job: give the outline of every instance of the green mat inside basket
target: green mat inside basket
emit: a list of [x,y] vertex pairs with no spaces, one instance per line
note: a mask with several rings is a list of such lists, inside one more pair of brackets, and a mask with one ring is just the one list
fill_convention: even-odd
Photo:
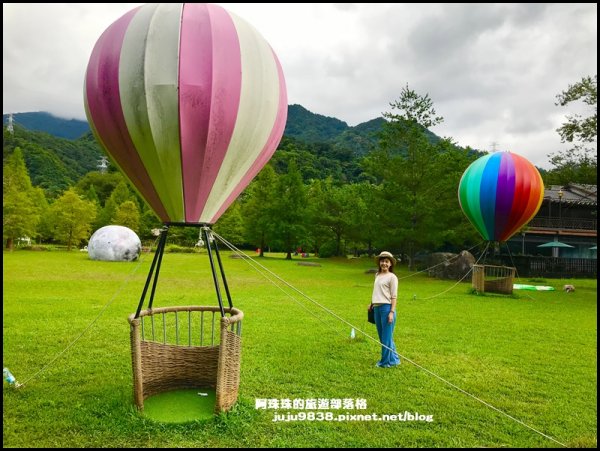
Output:
[[215,401],[216,395],[214,389],[198,388],[200,389],[184,389],[168,391],[148,397],[144,402],[144,407],[143,411],[144,415],[152,420],[159,422],[178,423],[209,419],[214,416]]

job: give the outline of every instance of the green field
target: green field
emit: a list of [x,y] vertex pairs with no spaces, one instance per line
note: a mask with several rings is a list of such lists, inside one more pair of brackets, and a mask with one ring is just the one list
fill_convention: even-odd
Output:
[[[404,363],[398,368],[382,369],[374,367],[380,353],[375,326],[366,322],[366,308],[370,300],[373,276],[365,271],[375,266],[371,259],[283,259],[282,254],[269,254],[259,262],[298,290],[268,281],[275,276],[222,253],[234,304],[244,312],[240,391],[239,402],[229,413],[184,424],[157,423],[140,414],[133,405],[131,358],[127,317],[136,309],[153,255],[144,255],[141,262],[119,263],[90,261],[85,253],[17,251],[3,254],[3,363],[24,387],[3,386],[3,447],[512,447],[597,447],[597,280],[515,281],[555,286],[556,292],[515,291],[513,296],[471,294],[470,284],[433,279],[399,268],[399,304],[395,341]],[[154,306],[217,304],[206,254],[165,254]],[[257,402],[288,400],[365,400],[366,409],[343,407],[317,410],[255,407]],[[403,412],[432,421],[398,421]],[[563,282],[576,285],[575,293],[562,292]],[[371,418],[386,415],[398,415],[380,422]],[[298,265],[299,261],[317,262],[320,266]],[[349,337],[352,325],[357,331],[355,340]],[[277,416],[291,421],[273,421]]]

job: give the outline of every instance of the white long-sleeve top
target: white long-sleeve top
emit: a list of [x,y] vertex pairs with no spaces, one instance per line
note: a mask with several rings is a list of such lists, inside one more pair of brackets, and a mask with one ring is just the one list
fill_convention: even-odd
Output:
[[390,272],[386,273],[381,273],[376,275],[374,285],[371,303],[376,304],[391,304],[391,298],[397,298],[398,282],[397,276],[393,273]]

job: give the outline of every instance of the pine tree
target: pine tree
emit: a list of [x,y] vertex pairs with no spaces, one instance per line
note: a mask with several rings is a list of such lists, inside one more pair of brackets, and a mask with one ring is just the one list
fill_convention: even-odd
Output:
[[307,216],[306,206],[307,206],[305,191],[301,175],[294,160],[291,160],[288,166],[287,174],[282,175],[279,180],[276,199],[273,205],[274,209],[273,217],[274,221],[274,231],[275,237],[279,239],[283,246],[284,251],[287,253],[286,259],[292,259],[291,254],[295,246],[302,240],[305,233],[305,224]]
[[240,200],[237,200],[233,203],[232,203],[222,216],[217,221],[213,228],[215,232],[224,237],[228,241],[238,247],[244,243],[244,237],[245,233],[244,222],[241,212]]
[[27,171],[21,150],[17,147],[3,166],[3,239],[6,240],[6,249],[13,249],[14,240],[21,237],[35,237],[36,233],[36,228],[40,219],[40,209],[35,201],[39,193],[36,193],[32,187],[31,181]]
[[262,170],[247,190],[248,196],[242,210],[245,221],[245,235],[248,241],[258,246],[260,250],[259,256],[264,258],[264,250],[272,236],[273,232],[273,221],[272,214],[275,212],[273,207],[276,197],[277,176],[271,164],[267,164]]
[[407,86],[402,90],[399,100],[390,104],[395,112],[383,113],[389,121],[384,127],[379,149],[371,154],[365,161],[366,168],[377,180],[381,186],[381,199],[376,203],[381,220],[381,231],[378,244],[393,251],[409,254],[409,267],[417,251],[437,247],[444,243],[453,241],[457,235],[452,233],[461,222],[462,217],[456,194],[456,187],[462,173],[469,164],[467,153],[453,145],[450,139],[432,140],[426,131],[444,120],[437,116],[429,95],[421,96]]
[[78,245],[81,241],[89,238],[91,226],[96,216],[96,205],[90,201],[83,199],[71,188],[52,204],[51,209],[53,214],[55,239],[66,243],[68,251],[74,245]]
[[139,229],[140,223],[140,212],[135,202],[128,200],[119,205],[117,209],[115,214],[111,222],[114,224],[120,225],[128,228],[137,233]]

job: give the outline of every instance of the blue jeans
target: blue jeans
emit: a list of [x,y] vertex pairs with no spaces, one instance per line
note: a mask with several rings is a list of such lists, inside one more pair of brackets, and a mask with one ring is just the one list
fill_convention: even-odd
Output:
[[400,364],[400,359],[396,351],[396,348],[393,339],[393,334],[396,321],[396,313],[394,313],[394,319],[392,323],[388,323],[388,316],[391,310],[391,304],[383,304],[374,308],[375,316],[375,322],[379,338],[382,345],[381,355],[381,359],[377,362],[377,366],[384,367],[390,367]]

